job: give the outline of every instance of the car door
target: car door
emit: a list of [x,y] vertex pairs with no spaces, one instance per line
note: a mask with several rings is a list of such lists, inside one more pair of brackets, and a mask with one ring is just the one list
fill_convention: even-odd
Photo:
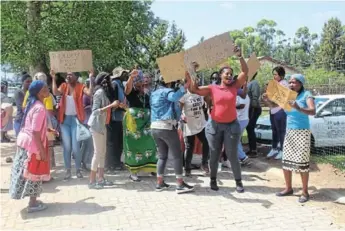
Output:
[[318,147],[343,146],[344,146],[345,134],[345,98],[338,98],[340,99],[335,99],[327,103],[317,114],[311,121],[311,128],[315,141],[315,146]]

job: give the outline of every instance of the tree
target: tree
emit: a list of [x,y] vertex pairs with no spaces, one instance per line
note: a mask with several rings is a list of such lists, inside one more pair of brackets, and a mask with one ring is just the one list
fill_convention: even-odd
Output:
[[[28,2],[1,2],[1,26],[2,32],[1,41],[2,63],[10,64],[15,70],[30,70],[30,72],[43,71],[47,72],[49,68],[49,51],[84,49],[91,49],[93,53],[93,63],[97,70],[111,71],[115,67],[119,65],[129,67],[149,60],[140,60],[146,51],[139,38],[145,38],[151,36],[156,26],[158,21],[150,10],[151,1],[102,1],[84,2],[30,1]],[[178,51],[182,48],[186,38],[173,22],[170,36],[168,30],[164,30],[164,26],[160,24],[160,33],[164,33],[162,42],[166,43],[166,48],[162,54]],[[153,66],[152,62],[147,66]]]
[[203,43],[205,39],[204,36],[202,36],[199,41],[198,44],[202,43],[202,41]]
[[317,56],[317,62],[327,69],[333,70],[337,70],[337,62],[345,60],[345,34],[344,25],[342,25],[340,20],[336,18],[330,18],[324,25],[323,30],[321,36],[321,40],[320,45]]

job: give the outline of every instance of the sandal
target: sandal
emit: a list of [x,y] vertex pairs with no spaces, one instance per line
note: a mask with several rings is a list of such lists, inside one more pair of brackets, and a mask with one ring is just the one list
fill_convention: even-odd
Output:
[[42,202],[40,201],[36,201],[38,202],[36,206],[28,206],[27,208],[27,212],[30,213],[41,211],[45,210],[46,208],[47,210],[47,205],[46,205]]

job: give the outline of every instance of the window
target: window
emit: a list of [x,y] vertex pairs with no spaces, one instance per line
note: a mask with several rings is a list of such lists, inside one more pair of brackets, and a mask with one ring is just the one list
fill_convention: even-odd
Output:
[[327,104],[323,110],[324,111],[328,111],[332,113],[332,116],[345,116],[345,98],[340,98],[342,99],[336,99],[332,101],[328,104]]

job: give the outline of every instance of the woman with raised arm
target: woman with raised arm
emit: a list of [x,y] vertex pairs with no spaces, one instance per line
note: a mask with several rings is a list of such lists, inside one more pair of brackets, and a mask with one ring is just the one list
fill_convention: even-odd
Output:
[[305,77],[300,74],[295,74],[290,77],[289,83],[290,89],[298,93],[296,100],[292,102],[289,102],[293,109],[290,111],[286,111],[287,115],[287,131],[285,136],[282,161],[284,176],[286,185],[284,190],[275,194],[280,197],[291,195],[293,194],[292,183],[292,171],[299,172],[301,175],[303,191],[299,201],[301,203],[306,203],[309,199],[308,187],[309,171],[310,150],[311,142],[311,136],[309,119],[309,115],[315,115],[316,111],[315,110],[314,98],[310,92],[305,90],[303,85],[305,84]]
[[[217,175],[218,163],[221,152],[222,146],[224,144],[226,154],[230,161],[232,169],[236,182],[236,192],[244,192],[241,173],[241,167],[237,155],[237,147],[240,140],[241,132],[240,125],[237,119],[236,106],[237,90],[242,87],[247,78],[248,70],[247,64],[241,54],[241,49],[235,46],[235,54],[239,57],[241,65],[241,72],[236,80],[233,77],[233,69],[227,66],[220,69],[219,73],[221,80],[221,85],[212,85],[200,87],[193,81],[190,87],[190,91],[201,96],[212,96],[213,107],[211,113],[211,118],[208,122],[205,130],[210,150],[210,176],[211,180],[210,185],[211,189],[216,191],[219,190],[216,179]],[[189,74],[186,72],[186,79],[190,78]]]
[[[57,88],[56,80],[56,76],[54,70],[51,70],[52,82],[52,91],[55,96],[62,96],[59,105],[58,117],[58,121],[61,125],[61,132],[63,148],[63,152],[66,174],[63,180],[68,180],[72,177],[71,172],[71,159],[72,151],[75,156],[76,172],[77,178],[83,178],[81,167],[82,158],[80,150],[80,144],[77,140],[77,119],[81,124],[85,120],[85,115],[82,98],[84,94],[91,96],[93,92],[93,85],[91,80],[90,88],[86,89],[84,85],[78,82],[78,73],[68,72],[66,78],[66,82],[61,84],[59,88]],[[90,79],[93,75],[93,71],[92,70],[89,74]]]

